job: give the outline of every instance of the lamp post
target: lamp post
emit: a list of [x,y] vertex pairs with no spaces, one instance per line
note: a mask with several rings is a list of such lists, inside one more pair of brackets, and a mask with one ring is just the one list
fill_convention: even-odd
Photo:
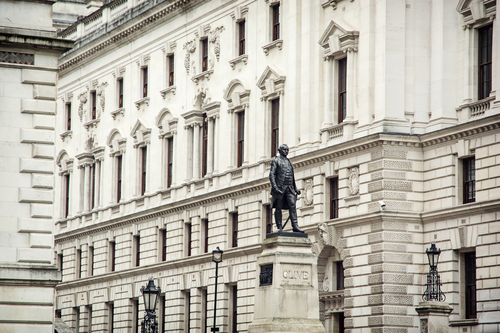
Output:
[[145,314],[144,319],[141,324],[141,333],[157,333],[158,321],[157,323],[156,317],[155,310],[158,297],[161,292],[160,286],[156,287],[154,283],[153,277],[150,277],[147,287],[141,286],[141,293],[143,294],[145,310]]
[[218,274],[218,264],[222,261],[222,257],[223,251],[219,249],[219,247],[216,248],[216,249],[212,251],[212,261],[215,262],[216,266],[215,279],[215,285],[214,314],[213,327],[211,328],[211,332],[217,332],[220,330],[219,329],[216,325],[216,316],[217,298],[217,294]]
[[421,298],[425,301],[439,301],[444,302],[446,298],[444,294],[441,290],[440,276],[439,275],[437,269],[438,262],[441,251],[437,249],[435,244],[432,242],[430,249],[426,249],[426,253],[428,258],[429,266],[429,272],[427,276],[427,280],[426,289]]

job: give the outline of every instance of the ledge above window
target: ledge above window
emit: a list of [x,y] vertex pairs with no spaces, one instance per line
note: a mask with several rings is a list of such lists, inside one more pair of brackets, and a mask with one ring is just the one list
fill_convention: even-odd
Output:
[[450,319],[449,324],[451,327],[462,326],[473,326],[478,325],[478,320],[475,318],[471,318],[473,319],[467,319],[451,320]]
[[64,132],[60,134],[61,139],[64,141],[66,137],[72,138],[72,130],[71,130]]
[[135,102],[134,103],[137,109],[139,110],[141,105],[143,104],[147,104],[145,105],[149,106],[149,102],[150,98],[149,97],[145,97]]
[[213,74],[214,71],[212,70],[206,70],[208,71],[201,72],[201,73],[194,76],[193,76],[192,80],[197,84],[200,79],[206,79],[208,82],[210,79],[210,75]]
[[173,85],[168,87],[167,88],[160,91],[160,93],[163,99],[165,99],[166,95],[169,93],[171,93],[175,95],[176,91],[176,87],[177,86]]
[[271,42],[272,43],[267,44],[262,47],[264,52],[266,56],[269,54],[269,50],[274,48],[277,47],[280,51],[282,48],[283,41],[282,39],[278,39]]
[[125,112],[125,108],[121,107],[123,108],[120,108],[114,111],[110,112],[111,115],[113,119],[116,119],[116,117],[119,113],[120,114],[123,116]]
[[234,70],[237,63],[243,62],[246,66],[247,65],[248,57],[249,56],[245,54],[243,55],[237,57],[237,58],[230,60],[229,59],[229,63],[232,69]]
[[88,130],[90,128],[97,128],[98,123],[100,122],[100,118],[99,118],[86,122],[83,126]]

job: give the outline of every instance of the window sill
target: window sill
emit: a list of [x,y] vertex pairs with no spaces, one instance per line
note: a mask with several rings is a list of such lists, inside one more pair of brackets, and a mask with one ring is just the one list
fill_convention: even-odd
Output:
[[229,63],[232,69],[234,70],[236,65],[237,64],[243,62],[247,66],[248,56],[249,55],[243,54],[234,59],[230,60]]
[[213,74],[214,71],[212,70],[208,70],[201,73],[194,76],[193,76],[192,80],[197,84],[200,79],[206,79],[208,82],[210,79],[210,75]]
[[147,104],[145,105],[149,106],[149,102],[150,98],[149,97],[145,97],[135,102],[134,103],[137,109],[139,110],[141,105],[143,104]]
[[93,128],[97,128],[97,126],[100,121],[99,117],[98,119],[96,119],[89,121],[84,124],[85,129]]
[[451,320],[450,319],[449,324],[451,327],[466,326],[474,326],[478,325],[478,320],[474,318],[475,319],[467,319]]
[[111,115],[113,119],[116,119],[116,117],[119,113],[120,114],[123,116],[125,112],[125,108],[121,107],[123,108],[120,108],[114,111],[110,112]]
[[160,93],[163,99],[165,99],[165,98],[168,93],[172,93],[174,96],[176,92],[176,87],[177,86],[173,85],[168,87],[167,88],[160,91]]
[[266,56],[269,54],[269,50],[274,48],[276,47],[280,50],[282,50],[283,41],[282,39],[278,39],[278,40],[273,41],[270,43],[262,47],[264,52]]
[[61,139],[64,141],[66,137],[72,138],[72,130],[71,130],[64,132],[60,134]]

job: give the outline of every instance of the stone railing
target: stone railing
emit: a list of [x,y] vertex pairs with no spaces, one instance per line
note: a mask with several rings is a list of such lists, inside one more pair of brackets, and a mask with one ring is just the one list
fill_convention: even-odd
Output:
[[325,306],[325,313],[327,314],[329,313],[340,312],[344,311],[344,293],[343,289],[338,291],[324,292],[320,292],[319,297],[320,302],[323,302]]
[[471,120],[479,118],[484,117],[486,111],[490,110],[492,102],[496,99],[493,96],[477,101],[463,104],[456,109],[458,117],[459,117],[460,121],[464,121]]

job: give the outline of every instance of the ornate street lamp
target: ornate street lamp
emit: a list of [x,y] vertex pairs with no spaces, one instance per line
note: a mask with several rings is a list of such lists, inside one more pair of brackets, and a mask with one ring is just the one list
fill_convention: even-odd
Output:
[[215,291],[214,310],[214,314],[213,327],[211,328],[211,332],[217,332],[220,330],[219,329],[216,325],[216,316],[217,298],[217,294],[218,274],[218,264],[222,261],[222,257],[223,251],[219,249],[219,247],[216,248],[216,249],[212,251],[212,261],[215,262],[216,266],[215,281]]
[[147,287],[141,286],[141,293],[143,294],[145,310],[145,314],[144,319],[141,324],[141,333],[157,333],[158,321],[157,323],[156,317],[155,310],[158,297],[161,292],[160,287],[156,287],[154,283],[153,277],[150,277]]
[[428,258],[429,266],[429,273],[427,276],[427,282],[426,286],[427,288],[421,298],[425,301],[440,301],[444,302],[446,298],[444,294],[441,290],[440,276],[439,275],[437,269],[439,258],[441,252],[439,248],[438,250],[433,242],[430,249],[426,249],[426,253]]

